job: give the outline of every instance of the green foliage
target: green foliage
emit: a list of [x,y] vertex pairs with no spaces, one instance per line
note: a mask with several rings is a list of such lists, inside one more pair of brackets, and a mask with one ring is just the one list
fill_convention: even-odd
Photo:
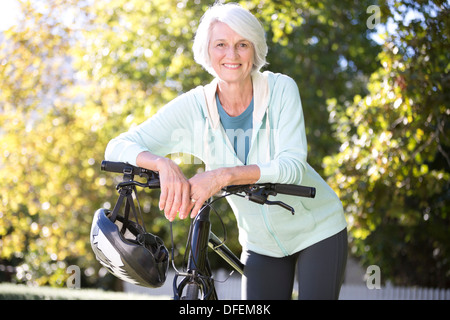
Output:
[[293,1],[272,1],[268,2],[252,1],[258,16],[266,27],[269,44],[268,69],[287,74],[294,78],[299,86],[304,112],[309,154],[308,161],[317,171],[322,172],[322,158],[337,151],[338,145],[332,134],[332,128],[328,122],[327,99],[333,98],[343,104],[357,94],[366,94],[365,85],[371,73],[375,71],[379,64],[376,58],[380,48],[370,37],[372,31],[365,26],[369,15],[365,10],[375,1],[314,1],[297,0]]
[[[15,266],[15,274],[0,274],[3,280],[42,285],[64,286],[68,275],[65,268],[74,263],[83,270],[82,286],[108,286],[109,277],[103,278],[89,244],[90,225],[93,214],[98,207],[112,207],[117,199],[115,175],[99,171],[106,145],[110,139],[147,119],[166,103],[183,92],[211,80],[211,76],[194,63],[191,50],[192,41],[200,16],[215,1],[135,0],[85,1],[46,0],[41,2],[21,1],[23,16],[19,24],[4,32],[0,50],[0,264]],[[426,20],[400,27],[398,36],[388,39],[382,48],[371,39],[366,23],[370,1],[263,1],[249,0],[239,2],[250,9],[265,25],[269,48],[268,69],[290,75],[299,85],[306,120],[310,164],[330,177],[330,183],[345,202],[351,228],[354,252],[366,262],[380,265],[384,275],[396,278],[400,282],[440,284],[448,269],[448,140],[448,21],[443,10],[434,15],[415,2],[402,2],[424,13]],[[158,209],[159,191],[146,191],[139,194],[148,231],[161,235],[170,248],[169,224]],[[227,228],[227,245],[239,254],[234,216],[224,200],[215,205]],[[189,221],[175,221],[174,230],[177,258],[183,256]],[[404,12],[404,6],[381,4],[382,22]],[[182,167],[188,178],[203,169],[202,165],[186,165]],[[221,223],[212,214],[214,233],[222,235]],[[184,155],[172,155],[178,162]]]
[[388,37],[379,56],[382,67],[372,75],[367,87],[369,92],[365,97],[355,96],[351,105],[346,108],[339,108],[336,100],[329,100],[330,118],[336,129],[336,136],[341,143],[340,152],[325,159],[326,169],[330,184],[341,193],[348,214],[352,239],[353,252],[362,257],[364,263],[379,265],[385,277],[399,284],[448,287],[450,283],[450,232],[449,213],[450,147],[448,119],[450,114],[449,104],[449,64],[450,58],[448,36],[450,32],[448,4],[433,2],[426,4],[404,1],[391,7],[392,15],[405,18],[409,5],[423,15],[423,19],[413,20],[409,23],[398,23],[398,34]]

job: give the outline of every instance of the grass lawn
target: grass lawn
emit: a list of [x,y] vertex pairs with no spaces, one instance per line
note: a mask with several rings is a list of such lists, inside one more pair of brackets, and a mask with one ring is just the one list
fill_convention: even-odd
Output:
[[161,296],[153,296],[145,294],[135,294],[119,292],[113,292],[96,289],[74,289],[64,288],[42,287],[31,287],[24,285],[20,285],[8,283],[0,283],[0,300],[169,300],[171,297]]

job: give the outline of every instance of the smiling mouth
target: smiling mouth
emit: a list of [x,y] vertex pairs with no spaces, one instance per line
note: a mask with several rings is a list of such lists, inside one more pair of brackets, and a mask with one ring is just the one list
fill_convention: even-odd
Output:
[[229,69],[236,69],[240,67],[242,65],[240,64],[223,64],[223,66]]

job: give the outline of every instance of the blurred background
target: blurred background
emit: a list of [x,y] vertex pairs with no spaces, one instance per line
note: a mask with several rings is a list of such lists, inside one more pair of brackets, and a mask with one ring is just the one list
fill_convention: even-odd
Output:
[[[100,207],[111,208],[117,199],[115,175],[99,171],[105,148],[109,140],[145,120],[172,99],[196,86],[210,82],[212,77],[194,62],[191,47],[200,17],[214,1],[160,0],[1,0],[0,5],[0,281],[35,286],[66,287],[68,266],[77,265],[81,271],[81,287],[122,291],[122,284],[97,263],[90,247],[89,234],[93,214]],[[349,226],[350,258],[365,270],[370,264],[380,266],[382,282],[402,286],[450,288],[450,132],[449,128],[450,102],[450,1],[368,1],[250,0],[237,1],[258,17],[265,27],[269,49],[267,70],[286,74],[296,80],[302,97],[309,150],[308,161],[324,177],[343,201]],[[139,195],[148,231],[162,236],[170,249],[169,224],[157,207],[158,191],[144,191]],[[234,215],[224,200],[215,204],[227,229],[227,245],[240,254]],[[184,253],[189,221],[174,222],[175,249],[178,264]],[[183,155],[175,155],[188,178],[204,168],[200,165],[183,164]],[[213,232],[223,236],[222,224],[213,216]],[[215,255],[211,254],[213,268],[221,266]]]

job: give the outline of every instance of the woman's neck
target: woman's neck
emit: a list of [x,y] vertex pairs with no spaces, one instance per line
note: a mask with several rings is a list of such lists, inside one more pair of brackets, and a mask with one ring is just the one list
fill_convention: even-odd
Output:
[[253,89],[251,77],[249,77],[245,82],[227,83],[229,82],[219,81],[217,92],[221,103],[223,108],[227,114],[233,117],[237,116],[244,112],[251,102],[253,95]]

